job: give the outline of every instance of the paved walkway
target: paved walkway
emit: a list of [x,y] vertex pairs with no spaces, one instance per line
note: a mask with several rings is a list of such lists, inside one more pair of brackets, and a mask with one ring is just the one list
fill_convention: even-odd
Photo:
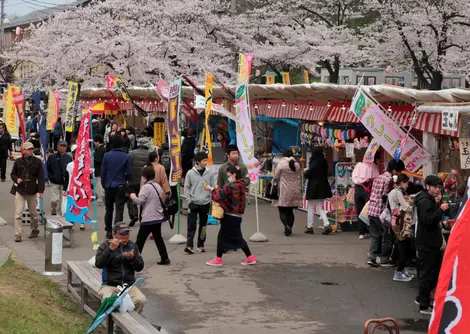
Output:
[[[392,281],[393,270],[371,269],[364,264],[369,242],[358,240],[356,233],[339,233],[328,236],[320,235],[321,229],[316,230],[314,236],[303,234],[307,214],[297,211],[293,236],[284,237],[276,209],[265,202],[259,201],[261,231],[269,238],[269,242],[250,245],[259,262],[256,266],[244,267],[239,264],[244,258],[242,251],[229,253],[224,258],[224,265],[221,269],[205,266],[205,262],[214,256],[218,226],[208,226],[207,252],[187,256],[183,251],[184,245],[167,245],[172,263],[164,268],[155,264],[159,259],[154,243],[149,239],[144,250],[145,269],[141,274],[148,282],[144,290],[149,302],[143,313],[151,322],[162,326],[171,333],[207,334],[256,333],[333,333],[337,334],[362,333],[365,321],[371,318],[390,316],[400,321],[403,333],[426,333],[428,319],[420,315],[413,301],[416,291],[416,283],[397,283]],[[1,249],[10,248],[28,266],[40,272],[44,271],[44,239],[42,231],[39,238],[15,244],[13,225],[14,197],[8,194],[12,182],[0,183],[0,192],[7,195],[0,197],[0,216],[7,222],[7,226],[0,226],[0,260]],[[62,250],[64,262],[72,260],[87,260],[94,255],[89,230],[75,231],[75,248]],[[247,240],[256,230],[256,223],[253,199],[243,220],[243,232]],[[103,224],[104,208],[99,206],[100,239],[104,238]],[[168,240],[175,233],[166,224],[163,228],[164,239]],[[186,235],[186,217],[182,216],[182,234]],[[50,192],[46,189],[45,202],[49,203]],[[66,282],[64,276],[57,279],[60,283]],[[134,239],[138,231],[136,227],[132,232]],[[51,210],[46,204],[46,214]]]

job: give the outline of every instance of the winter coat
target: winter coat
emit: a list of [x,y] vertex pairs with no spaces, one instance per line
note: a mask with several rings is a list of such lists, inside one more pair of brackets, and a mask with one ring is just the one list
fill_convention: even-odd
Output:
[[11,151],[12,151],[12,141],[10,133],[6,131],[4,131],[0,138],[0,157],[6,158],[7,156],[8,158],[8,152]]
[[146,182],[142,187],[137,197],[133,199],[134,203],[141,206],[141,225],[148,225],[159,224],[164,222],[164,209],[161,202],[162,200],[164,204],[166,200],[166,196],[163,191],[159,184],[158,184],[152,180]]
[[277,206],[282,207],[296,207],[300,206],[302,202],[301,181],[301,168],[299,164],[295,161],[295,171],[292,171],[289,166],[290,158],[283,158],[279,163],[275,171],[274,180],[275,184],[279,185],[279,199],[276,204]]
[[95,177],[100,177],[101,173],[101,168],[104,157],[104,156],[106,153],[106,149],[104,145],[102,143],[100,146],[95,149],[94,156],[94,163],[95,173]]
[[51,183],[64,186],[64,192],[68,184],[68,177],[66,169],[68,164],[73,161],[72,157],[67,154],[61,154],[57,153],[47,158],[47,165],[48,177]]
[[416,237],[415,244],[416,242],[416,249],[424,251],[429,250],[440,250],[443,242],[441,223],[444,213],[438,206],[434,197],[429,194],[426,189],[418,194],[414,202],[417,216]]
[[[95,264],[97,268],[102,269],[102,285],[115,286],[127,284],[132,285],[135,281],[135,271],[139,272],[143,270],[144,266],[144,261],[135,243],[131,241],[126,245],[121,245],[114,250],[109,249],[110,240],[107,240],[101,244],[97,252],[95,260]],[[134,249],[134,256],[132,260],[127,260],[123,255],[125,252],[129,252]]]
[[140,147],[130,152],[129,155],[131,159],[132,165],[132,178],[130,184],[132,186],[136,187],[140,185],[141,181],[141,175],[143,167],[145,166],[148,159],[149,153],[147,147]]
[[332,193],[330,185],[328,181],[328,164],[324,157],[322,150],[315,150],[309,163],[309,168],[304,174],[305,179],[308,180],[306,195],[307,200],[321,199],[332,198]]
[[131,180],[132,176],[132,165],[131,160],[128,154],[121,149],[114,149],[109,152],[105,154],[101,168],[101,182],[104,189],[107,189],[124,185]]
[[210,169],[206,168],[202,176],[195,166],[187,173],[185,180],[184,189],[184,193],[187,199],[189,205],[193,204],[200,205],[206,205],[210,203],[211,199],[211,192],[207,191],[203,189],[203,181],[208,185],[215,188],[215,181],[213,177],[212,178],[213,173]]
[[41,160],[35,157],[27,158],[23,157],[16,160],[12,169],[11,176],[14,183],[17,184],[19,178],[21,178],[23,182],[19,184],[16,188],[18,193],[22,195],[34,195],[38,193],[44,193],[45,186],[43,165]]

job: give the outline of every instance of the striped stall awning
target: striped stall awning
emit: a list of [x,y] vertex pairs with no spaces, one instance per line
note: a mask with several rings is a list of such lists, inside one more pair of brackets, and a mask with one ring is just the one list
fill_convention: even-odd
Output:
[[[430,113],[420,112],[418,118],[414,127],[415,128],[424,132],[429,132],[449,136],[458,137],[458,131],[450,131],[442,129],[442,121],[440,113]],[[460,118],[459,121],[460,123]]]
[[310,103],[306,102],[293,104],[294,103],[284,103],[280,101],[268,102],[262,101],[252,104],[251,108],[256,111],[256,114],[274,118],[285,118],[300,119],[308,121],[324,121],[329,108],[325,105],[317,103]]

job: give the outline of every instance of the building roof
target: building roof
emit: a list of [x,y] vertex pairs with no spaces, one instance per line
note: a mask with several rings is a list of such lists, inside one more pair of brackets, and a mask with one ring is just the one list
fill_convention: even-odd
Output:
[[83,5],[89,2],[91,0],[77,0],[72,3],[54,6],[35,11],[25,15],[12,20],[3,28],[7,29],[16,28],[16,27],[35,23],[40,22],[58,13],[65,11],[69,9]]

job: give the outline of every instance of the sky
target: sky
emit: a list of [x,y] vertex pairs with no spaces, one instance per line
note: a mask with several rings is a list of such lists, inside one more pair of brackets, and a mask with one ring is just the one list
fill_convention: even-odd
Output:
[[53,7],[54,5],[71,3],[74,0],[6,0],[5,5],[5,12],[7,17],[13,15],[22,16],[34,11],[43,9],[49,7]]

